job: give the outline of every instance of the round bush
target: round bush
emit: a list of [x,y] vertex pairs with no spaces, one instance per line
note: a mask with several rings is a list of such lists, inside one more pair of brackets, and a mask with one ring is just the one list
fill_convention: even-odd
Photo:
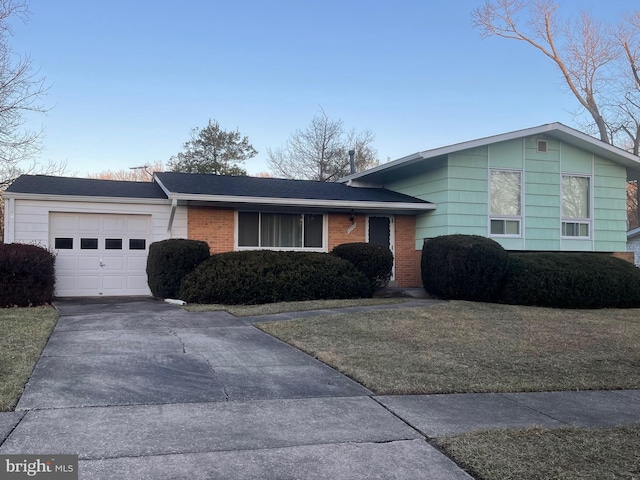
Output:
[[325,253],[266,251],[231,252],[213,255],[184,278],[180,292],[180,298],[190,303],[223,304],[253,304],[324,299],[356,298],[370,296],[371,292],[366,276],[347,261]]
[[421,262],[422,279],[425,290],[432,295],[446,299],[455,299],[475,301],[492,301],[499,290],[501,286],[509,264],[509,254],[496,242],[487,238],[478,236],[457,234],[437,237],[426,241],[423,248]]
[[499,299],[502,303],[562,308],[631,308],[640,307],[640,270],[629,262],[606,255],[594,253],[579,253],[537,252],[535,253],[512,253],[510,264]]
[[391,278],[393,265],[393,255],[389,248],[385,246],[368,243],[363,243],[359,242],[342,244],[335,247],[332,252],[335,255],[352,263],[358,269],[363,272],[368,279],[372,289],[385,287]]
[[0,307],[22,307],[43,305],[51,303],[53,299],[55,282],[54,254],[44,248],[34,245],[14,243],[10,244],[0,244]]
[[208,243],[202,241],[183,239],[169,239],[152,243],[149,247],[149,251],[146,270],[150,289],[153,295],[160,298],[177,298],[182,280],[189,273],[199,264],[210,256]]

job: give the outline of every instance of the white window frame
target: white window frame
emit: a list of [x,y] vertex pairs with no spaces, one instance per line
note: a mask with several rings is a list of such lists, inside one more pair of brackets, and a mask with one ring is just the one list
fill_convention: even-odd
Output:
[[[593,233],[593,176],[586,174],[578,174],[563,172],[560,177],[560,198],[561,202],[560,215],[560,231],[562,239],[571,240],[587,240],[592,239]],[[577,218],[563,216],[564,206],[564,177],[573,177],[586,178],[588,181],[588,218]],[[587,225],[588,231],[588,235],[565,235],[564,233],[566,224]]]
[[[275,212],[267,211],[243,210],[242,212],[238,211],[235,212],[234,233],[234,248],[236,251],[245,250],[262,250],[285,251],[327,252],[328,238],[328,215],[324,213],[312,212]],[[239,246],[239,213],[258,213],[259,222],[258,227],[258,242],[261,238],[262,218],[262,214],[276,214],[313,215],[322,215],[323,220],[322,233],[322,247],[288,247],[258,246]],[[304,246],[304,227],[303,225],[302,240]]]
[[[488,226],[487,224],[488,234],[491,237],[506,238],[522,238],[523,232],[524,186],[524,171],[520,169],[494,168],[489,168],[488,183],[488,195],[489,199],[488,206]],[[491,206],[492,202],[491,193],[492,172],[499,172],[520,173],[520,215],[495,215],[491,213]],[[503,221],[506,230],[506,222],[518,222],[518,234],[503,233],[491,233],[492,221]]]

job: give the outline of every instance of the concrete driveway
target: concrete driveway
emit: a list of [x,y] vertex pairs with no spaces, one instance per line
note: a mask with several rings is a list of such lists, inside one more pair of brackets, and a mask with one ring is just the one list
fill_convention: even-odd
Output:
[[63,301],[56,304],[62,315],[14,413],[0,416],[0,454],[79,454],[81,479],[164,479],[169,478],[214,479],[467,479],[471,478],[426,441],[425,437],[373,398],[370,391],[327,366],[226,313],[189,313],[166,303],[147,299],[124,303]]

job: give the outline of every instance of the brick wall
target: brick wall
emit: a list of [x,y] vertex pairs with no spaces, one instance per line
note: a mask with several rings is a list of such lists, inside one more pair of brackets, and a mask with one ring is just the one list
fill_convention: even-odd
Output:
[[[329,252],[337,245],[345,243],[364,242],[366,238],[366,220],[365,215],[359,214],[355,214],[353,224],[350,220],[351,214],[330,213],[328,216],[328,250]],[[355,225],[355,228],[351,228]]]
[[207,242],[210,248],[211,254],[233,251],[234,247],[235,216],[233,209],[228,209],[208,207],[198,207],[190,206],[188,209],[188,238]]
[[421,251],[415,249],[415,225],[416,221],[415,216],[397,215],[395,218],[395,279],[399,287],[422,287],[420,267]]

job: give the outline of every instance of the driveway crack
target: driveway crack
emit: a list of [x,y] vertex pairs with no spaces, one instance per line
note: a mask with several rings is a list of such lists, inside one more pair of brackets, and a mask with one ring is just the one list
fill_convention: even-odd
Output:
[[208,358],[204,355],[198,352],[194,351],[187,352],[186,345],[185,343],[178,333],[178,332],[170,328],[169,327],[169,332],[177,338],[182,346],[182,353],[185,354],[190,353],[188,354],[194,355],[200,358],[207,364],[208,368],[211,373],[212,377],[219,382],[222,388],[225,397],[225,401],[229,401],[229,394],[226,385],[221,381],[220,377],[213,366]]

